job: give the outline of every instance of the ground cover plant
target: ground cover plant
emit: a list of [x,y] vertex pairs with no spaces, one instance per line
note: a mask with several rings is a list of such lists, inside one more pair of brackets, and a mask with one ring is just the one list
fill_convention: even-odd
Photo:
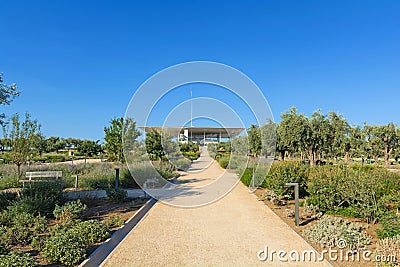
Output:
[[[0,266],[32,266],[54,264],[65,266],[74,266],[83,261],[94,246],[103,242],[110,237],[111,229],[122,226],[127,218],[123,219],[117,214],[105,218],[104,222],[94,218],[101,210],[89,212],[87,205],[82,200],[67,201],[63,198],[62,186],[52,183],[34,183],[31,188],[27,188],[14,193],[6,192],[0,192],[0,200],[2,204],[0,214]],[[113,206],[125,206],[130,210],[128,201],[132,201],[132,208],[138,209],[137,201],[127,200],[125,194],[122,199],[119,192],[123,189],[114,190],[115,197],[110,197],[119,203]],[[110,208],[106,206],[112,204],[111,200],[104,208],[106,213]],[[100,207],[96,204],[96,210]]]

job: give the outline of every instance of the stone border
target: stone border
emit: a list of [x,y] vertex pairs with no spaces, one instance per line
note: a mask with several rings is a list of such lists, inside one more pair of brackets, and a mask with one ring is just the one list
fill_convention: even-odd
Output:
[[97,267],[101,265],[113,251],[125,238],[132,230],[147,214],[149,210],[153,207],[157,200],[153,198],[151,198],[119,229],[107,240],[100,246],[84,261],[78,267]]

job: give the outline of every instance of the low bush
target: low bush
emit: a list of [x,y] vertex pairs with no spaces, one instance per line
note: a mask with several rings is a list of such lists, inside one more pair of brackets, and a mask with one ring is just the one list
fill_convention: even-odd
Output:
[[370,244],[370,240],[364,232],[365,228],[364,226],[358,223],[353,223],[349,221],[343,219],[328,215],[323,215],[318,223],[307,229],[303,231],[306,238],[313,242],[321,245],[327,247],[331,247],[338,246],[341,241],[341,245],[343,245],[343,239],[347,250],[357,250],[365,248],[365,246]]
[[63,162],[67,160],[67,159],[66,155],[62,154],[50,153],[49,153],[41,155],[43,156],[41,157],[46,159],[45,163],[46,162],[50,163]]
[[228,167],[229,163],[229,157],[224,157],[226,156],[222,157],[221,157],[217,159],[218,162],[221,167],[225,169]]
[[[309,194],[308,202],[315,205],[323,211],[349,211],[368,222],[373,221],[386,211],[392,203],[390,203],[391,196],[395,196],[400,191],[400,176],[380,168],[365,168],[344,165],[332,166],[320,166],[310,169],[309,178],[307,184],[307,190]],[[389,203],[384,201],[389,199]]]
[[129,170],[129,169],[126,168],[121,171],[120,181],[120,186],[123,188],[139,188],[135,180],[132,176]]
[[110,235],[108,230],[106,226],[100,222],[95,220],[89,220],[87,221],[79,222],[69,230],[67,231],[70,231],[77,235],[81,236],[85,241],[87,247],[94,245],[94,244],[102,242],[108,239]]
[[8,207],[12,202],[16,200],[18,196],[17,193],[11,192],[0,192],[0,212]]
[[389,238],[397,236],[400,236],[400,215],[395,213],[396,212],[391,212],[383,215],[380,220],[381,222],[382,228],[380,229],[376,229],[377,234],[378,238]]
[[47,222],[45,218],[40,216],[34,216],[33,214],[25,212],[20,212],[14,209],[11,205],[8,210],[1,212],[0,220],[0,224],[3,225],[0,232],[0,239],[9,245],[27,245],[31,240],[32,236],[43,233],[47,231]]
[[93,189],[99,189],[104,190],[113,186],[114,186],[115,180],[115,176],[113,177],[107,176],[104,176],[100,177],[88,177],[80,179],[83,181],[80,184],[81,187]]
[[14,266],[23,267],[31,267],[35,266],[34,259],[29,255],[25,253],[18,251],[14,251],[4,255],[0,255],[0,267],[10,267]]
[[53,212],[55,218],[59,220],[62,224],[69,221],[83,218],[84,213],[87,209],[87,205],[83,203],[78,199],[78,200],[65,203],[63,206],[58,206],[57,204]]
[[29,228],[16,226],[12,226],[4,228],[0,232],[0,239],[4,241],[6,244],[11,246],[14,245],[28,245],[30,242],[32,238],[32,233]]
[[46,216],[51,215],[53,211],[56,204],[60,204],[64,201],[62,193],[63,187],[62,183],[52,182],[48,182],[44,183],[37,183],[32,185],[31,188],[24,189],[18,202],[18,205],[24,206],[26,209],[30,209],[32,213],[46,215]]
[[244,185],[249,186],[251,182],[252,178],[252,169],[246,168],[244,172],[243,172],[241,177],[241,181]]
[[117,227],[122,227],[120,226],[124,225],[124,220],[120,217],[117,215],[113,215],[115,216],[109,217],[104,221],[104,223],[108,228]]
[[357,212],[357,211],[354,207],[350,206],[348,207],[337,207],[333,210],[331,211],[327,211],[326,214],[337,215],[352,218],[359,218],[360,216]]
[[310,171],[310,167],[304,164],[300,161],[283,161],[279,162],[274,162],[271,167],[262,186],[272,190],[278,195],[289,195],[292,199],[294,196],[293,190],[285,186],[286,183],[299,183],[299,193],[301,198],[307,196],[307,184],[308,176]]
[[9,253],[10,251],[10,249],[8,247],[4,242],[0,241],[0,255],[5,255]]
[[76,265],[83,261],[86,257],[86,242],[83,237],[78,235],[71,231],[68,231],[64,233],[59,233],[47,239],[42,251],[43,256],[54,262],[58,262],[65,265],[70,266]]
[[169,165],[170,164],[166,164],[162,163],[164,164],[155,164],[155,168],[156,170],[165,180],[169,180],[177,176],[177,174],[174,167]]
[[39,251],[40,253],[43,249],[46,243],[46,240],[49,238],[46,236],[34,236],[31,241],[30,245],[33,249]]
[[42,252],[45,257],[55,262],[59,262],[65,265],[76,265],[85,259],[86,255],[86,248],[87,248],[97,243],[105,241],[110,235],[106,226],[96,220],[82,221],[76,220],[78,221],[68,221],[68,222],[56,225],[51,231],[51,236],[43,243],[46,243],[42,247]]
[[175,166],[177,170],[185,171],[190,167],[191,161],[190,159],[186,158],[182,158],[180,159],[179,159],[173,162],[173,163]]
[[124,190],[119,188],[108,188],[110,189],[106,189],[106,193],[108,198],[114,201],[119,202],[123,202],[127,197],[127,191]]
[[200,153],[191,151],[187,152],[182,152],[183,156],[188,159],[192,161],[195,160],[196,160],[200,157]]

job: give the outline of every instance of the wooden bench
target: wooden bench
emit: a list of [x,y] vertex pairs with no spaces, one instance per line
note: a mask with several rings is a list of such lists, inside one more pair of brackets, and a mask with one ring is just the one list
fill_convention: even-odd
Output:
[[61,177],[62,179],[62,171],[37,171],[35,172],[26,172],[26,176],[25,174],[26,179],[20,180],[18,181],[23,183],[23,187],[25,187],[25,183],[28,182],[28,183],[35,182],[54,181],[58,181]]

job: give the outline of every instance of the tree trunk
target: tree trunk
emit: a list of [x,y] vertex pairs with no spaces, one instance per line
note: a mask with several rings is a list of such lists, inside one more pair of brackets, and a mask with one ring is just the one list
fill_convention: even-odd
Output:
[[345,155],[345,163],[348,163],[350,159],[350,155],[349,152],[346,152]]
[[387,150],[387,149],[383,152],[385,152],[385,164],[387,167],[390,163],[389,159],[390,159],[391,150]]
[[20,179],[21,175],[21,164],[17,164],[17,170],[18,176]]
[[312,167],[315,166],[315,153],[311,150],[309,150],[308,153],[308,157],[310,162],[310,166]]

